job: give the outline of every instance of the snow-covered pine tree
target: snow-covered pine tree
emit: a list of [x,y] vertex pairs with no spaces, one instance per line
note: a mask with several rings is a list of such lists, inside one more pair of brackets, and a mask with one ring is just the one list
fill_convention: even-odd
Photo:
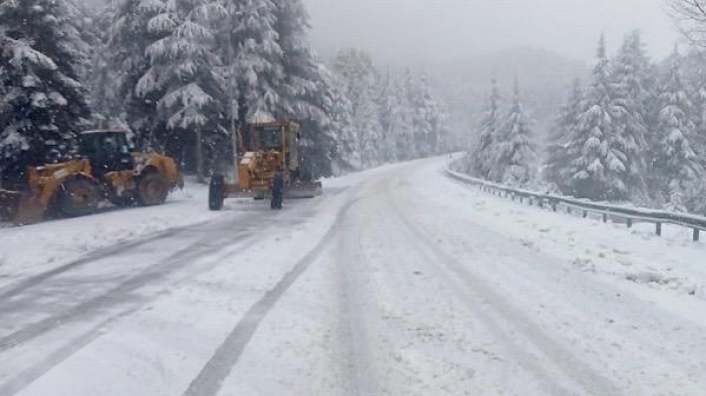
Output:
[[138,149],[164,148],[153,139],[158,130],[165,129],[156,116],[158,100],[164,95],[164,88],[158,89],[154,88],[148,93],[143,91],[138,95],[137,84],[151,68],[151,61],[147,51],[149,46],[170,34],[176,26],[176,18],[167,12],[167,6],[163,0],[117,0],[110,2],[104,13],[105,18],[110,18],[110,30],[106,45],[107,71],[95,76],[94,85],[101,93],[98,99],[102,103],[98,109],[104,116],[112,118],[124,118],[134,135],[133,140]]
[[[706,171],[706,51],[699,48],[692,48],[685,59],[684,70],[686,86],[690,95],[693,109],[692,113],[692,117],[695,127],[695,134],[694,139],[691,143],[693,149],[700,161],[701,168]],[[703,172],[699,180],[688,192],[686,196],[686,206],[691,211],[702,214],[706,214],[706,182]]]
[[613,129],[615,133],[611,143],[612,148],[624,154],[623,164],[627,170],[626,186],[630,197],[637,201],[644,201],[645,188],[644,175],[646,167],[646,153],[648,153],[648,124],[652,118],[649,107],[653,101],[654,93],[654,83],[653,68],[645,52],[640,32],[634,31],[626,36],[624,42],[612,64],[611,73],[611,87],[613,98]]
[[611,66],[606,53],[605,40],[602,35],[599,46],[598,60],[593,72],[593,81],[587,92],[583,112],[579,115],[577,125],[567,148],[567,153],[571,161],[568,171],[571,178],[570,183],[575,196],[597,200],[621,200],[629,197],[629,186],[628,181],[633,175],[632,165],[634,160],[631,156],[634,148],[626,141],[620,124],[615,123],[616,116],[621,118],[624,110],[616,104],[610,78]]
[[485,113],[482,120],[477,142],[475,146],[467,156],[467,161],[469,165],[469,172],[475,176],[488,179],[493,168],[494,155],[493,150],[498,132],[501,125],[501,97],[494,71],[491,82],[491,91],[488,100]]
[[381,157],[384,155],[381,152],[381,146],[383,142],[382,128],[379,119],[379,112],[373,96],[373,89],[362,90],[358,102],[354,112],[355,116],[354,120],[354,124],[359,132],[360,139],[361,159],[364,168],[368,168],[376,166],[382,163]]
[[309,27],[309,17],[302,0],[275,1],[276,7],[275,13],[276,17],[275,29],[279,35],[279,42],[284,55],[282,63],[283,67],[284,79],[280,89],[281,101],[279,107],[284,116],[296,118],[303,121],[306,131],[303,135],[302,146],[302,166],[305,173],[314,177],[331,175],[332,154],[335,150],[335,138],[339,132],[336,128],[342,120],[333,120],[331,101],[340,94],[338,87],[328,76],[329,72],[320,62],[310,48],[307,38],[307,31]]
[[442,97],[437,97],[437,102],[439,111],[438,116],[438,128],[437,135],[438,137],[436,154],[450,153],[458,150],[453,147],[457,143],[452,141],[451,134],[450,118],[451,118],[448,105]]
[[580,79],[576,78],[572,86],[572,90],[566,104],[561,108],[559,116],[555,120],[549,135],[547,159],[544,168],[544,179],[565,194],[573,193],[570,186],[571,175],[567,175],[567,171],[570,167],[570,157],[567,151],[569,143],[573,136],[578,122],[578,116],[582,112],[583,98],[583,90]]
[[382,127],[379,120],[379,114],[374,97],[374,84],[376,80],[376,71],[370,56],[364,52],[353,49],[347,49],[340,52],[333,62],[333,69],[344,82],[346,95],[351,102],[353,110],[353,128],[356,132],[357,140],[352,146],[354,152],[359,154],[360,163],[353,165],[359,169],[377,165],[380,161],[379,144],[383,141],[382,134]]
[[414,112],[415,144],[417,147],[417,157],[426,157],[438,153],[439,149],[440,133],[441,124],[439,118],[440,114],[438,105],[432,93],[426,74],[422,73],[415,82],[415,87],[412,100],[414,107]]
[[659,115],[658,133],[660,138],[658,143],[654,149],[655,157],[651,173],[656,176],[657,185],[665,203],[669,209],[679,211],[687,210],[685,203],[688,192],[692,189],[703,173],[702,165],[692,146],[692,142],[696,140],[695,126],[692,119],[692,105],[681,75],[681,68],[682,58],[676,48],[669,60],[669,70],[660,85],[658,98],[660,110]]
[[392,130],[396,155],[397,160],[407,160],[415,158],[414,125],[414,108],[413,104],[410,100],[410,96],[408,89],[407,78],[393,77],[393,89],[391,101],[394,106],[392,109],[390,130]]
[[94,19],[98,18],[93,10],[78,0],[66,0],[65,3],[67,15],[68,29],[68,35],[77,38],[70,41],[74,52],[79,54],[76,67],[79,81],[84,82],[88,80],[95,67],[92,61],[92,53],[99,40],[96,30],[94,28]]
[[120,73],[112,69],[110,47],[110,32],[117,10],[115,2],[111,2],[99,12],[90,11],[90,20],[85,26],[89,33],[83,34],[88,36],[91,47],[90,61],[91,65],[86,78],[86,84],[90,91],[90,104],[95,114],[97,127],[111,127],[121,123],[119,119],[124,110],[124,105],[118,95],[115,75]]
[[706,167],[706,51],[693,47],[684,59],[683,71],[685,84],[690,95],[693,110],[692,116],[696,129],[696,142],[691,142],[696,144],[695,150],[703,162]]
[[276,4],[270,0],[225,0],[227,16],[220,30],[223,36],[219,41],[218,46],[228,72],[226,78],[231,79],[229,83],[234,93],[230,93],[237,104],[237,120],[241,125],[250,122],[271,120],[275,117],[281,102],[280,88],[283,83],[284,73],[282,65],[284,54],[279,42],[279,33],[275,30],[276,16]]
[[397,138],[399,126],[397,120],[397,115],[398,99],[396,93],[395,79],[392,74],[392,70],[388,68],[387,72],[383,75],[381,75],[378,83],[379,89],[377,99],[377,104],[383,139],[382,146],[380,152],[382,161],[391,163],[398,160],[397,145]]
[[221,151],[229,146],[228,132],[225,128],[224,89],[227,80],[218,72],[223,70],[220,57],[216,53],[214,31],[216,20],[225,16],[225,10],[214,0],[178,0],[167,4],[162,14],[156,16],[150,21],[150,25],[165,23],[171,30],[170,34],[147,47],[151,67],[137,84],[136,93],[144,98],[160,93],[164,95],[158,100],[157,113],[153,116],[157,122],[165,127],[163,135],[158,135],[153,143],[164,148],[196,172],[201,179],[213,164],[205,161],[223,157]]
[[523,107],[518,79],[515,77],[513,96],[510,108],[502,123],[494,141],[494,150],[493,166],[489,175],[491,180],[512,186],[526,186],[533,177],[532,169],[535,163],[535,146],[532,140],[532,132],[530,128],[530,123]]
[[4,91],[0,99],[0,172],[22,179],[25,166],[66,159],[76,150],[76,133],[80,132],[90,115],[85,90],[79,81],[79,66],[82,54],[77,49],[77,42],[81,40],[69,21],[71,14],[64,3],[50,0],[7,0],[0,3],[0,85]]
[[353,109],[350,100],[346,97],[344,83],[341,78],[335,75],[322,65],[322,71],[321,73],[326,85],[330,87],[329,99],[324,108],[331,119],[332,123],[332,128],[336,132],[334,153],[331,166],[332,173],[337,175],[356,170],[354,164],[360,163],[359,153],[355,152],[354,147],[357,143],[357,137],[353,127]]

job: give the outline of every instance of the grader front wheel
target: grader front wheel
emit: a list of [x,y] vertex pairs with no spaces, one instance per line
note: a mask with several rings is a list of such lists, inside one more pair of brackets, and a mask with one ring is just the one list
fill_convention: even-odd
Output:
[[278,210],[283,208],[284,190],[284,177],[281,173],[277,173],[275,176],[273,181],[271,203],[271,209]]

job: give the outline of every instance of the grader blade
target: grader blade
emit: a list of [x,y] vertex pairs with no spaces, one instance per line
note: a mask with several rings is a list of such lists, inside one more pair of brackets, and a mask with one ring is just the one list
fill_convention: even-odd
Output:
[[0,190],[0,220],[4,221],[11,222],[15,225],[26,225],[35,224],[41,221],[44,215],[45,209],[39,200],[34,194],[27,192],[23,192]]
[[321,182],[301,182],[290,185],[285,189],[284,194],[284,198],[291,199],[305,199],[314,198],[323,195],[323,187]]

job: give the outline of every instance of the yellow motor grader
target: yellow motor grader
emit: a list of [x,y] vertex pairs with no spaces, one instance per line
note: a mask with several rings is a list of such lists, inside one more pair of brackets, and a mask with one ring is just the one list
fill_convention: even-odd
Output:
[[47,212],[60,216],[75,217],[86,215],[96,212],[100,203],[106,199],[118,206],[129,206],[137,204],[144,206],[160,205],[164,203],[170,190],[183,187],[183,179],[173,159],[153,153],[133,152],[128,142],[126,132],[122,130],[101,130],[84,132],[80,136],[81,158],[65,162],[28,168],[23,180],[11,190],[0,189],[0,219],[14,222],[17,226],[35,223],[41,220]]
[[234,136],[237,155],[233,165],[232,175],[215,173],[211,179],[209,195],[209,208],[214,211],[222,210],[225,199],[229,197],[251,197],[257,200],[263,200],[269,197],[272,209],[282,209],[283,198],[313,198],[322,194],[323,190],[321,182],[308,180],[302,173],[299,149],[299,141],[301,137],[301,126],[296,122],[288,120],[279,120],[271,122],[249,124]]

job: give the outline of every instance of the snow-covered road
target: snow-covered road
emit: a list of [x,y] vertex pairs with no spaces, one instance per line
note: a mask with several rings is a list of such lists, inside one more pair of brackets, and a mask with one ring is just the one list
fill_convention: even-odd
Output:
[[[203,215],[190,226],[185,222],[119,245],[105,246],[64,263],[45,260],[27,264],[32,270],[0,276],[0,395],[148,396],[415,395],[703,395],[706,389],[706,245],[690,243],[676,231],[662,239],[643,231],[531,208],[483,193],[443,176],[442,158],[386,167],[327,182],[325,196],[315,200],[290,202],[282,212],[271,212],[265,205],[235,201],[224,213]],[[27,255],[31,242],[3,247],[5,260]],[[33,231],[29,228],[2,230],[0,238]]]

